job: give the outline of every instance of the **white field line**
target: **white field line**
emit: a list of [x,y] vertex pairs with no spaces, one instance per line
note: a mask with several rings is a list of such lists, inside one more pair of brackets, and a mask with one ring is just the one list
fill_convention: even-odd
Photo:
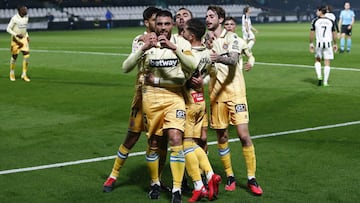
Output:
[[[117,56],[121,56],[126,57],[130,54],[119,53],[101,52],[76,51],[60,50],[31,50],[31,52],[40,53],[55,53],[72,54],[76,54],[95,55],[100,55]],[[314,68],[314,66],[312,65],[308,65],[290,64],[270,63],[261,62],[257,62],[254,64],[273,66],[291,67],[306,68]],[[359,71],[360,73],[360,67],[359,69],[355,68],[334,67],[331,67],[332,69],[337,70],[357,71]],[[1,48],[0,47],[0,51],[9,51],[9,49]]]
[[[116,158],[116,154],[112,156],[100,157],[96,158],[80,160],[53,164],[31,167],[15,169],[6,170],[0,171],[0,175],[17,173],[22,172],[39,170],[44,169],[55,168],[73,165],[81,164],[86,163],[97,162]],[[334,128],[347,126],[356,125],[360,124],[360,120],[356,121],[336,124],[323,126],[314,127],[294,130],[280,132],[258,135],[252,136],[252,139],[264,138],[290,134],[306,132]],[[134,156],[145,155],[145,151],[141,151],[143,152],[134,152],[129,154],[129,156]],[[229,139],[229,142],[235,142],[239,141],[238,137],[233,139]],[[208,146],[217,144],[216,140],[211,142],[208,142]]]
[[[274,66],[290,67],[305,68],[309,68],[314,69],[314,66],[312,65],[306,65],[292,64],[288,64],[272,63],[256,62],[255,64],[263,65]],[[331,69],[339,70],[356,71],[360,71],[360,67],[359,69],[355,68],[350,68],[336,67],[332,67],[331,65]]]

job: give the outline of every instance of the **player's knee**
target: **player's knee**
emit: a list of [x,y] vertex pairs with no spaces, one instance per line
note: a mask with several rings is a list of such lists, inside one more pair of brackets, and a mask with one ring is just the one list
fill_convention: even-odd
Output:
[[176,129],[168,129],[167,131],[166,129],[166,134],[170,135],[169,136],[169,140],[170,146],[177,146],[182,145],[183,134],[180,130]]
[[140,135],[140,133],[130,132],[128,132],[127,136],[124,142],[124,146],[129,149],[133,149],[131,148],[136,144],[139,139]]
[[158,142],[156,138],[156,136],[152,135],[154,136],[151,136],[148,140],[148,145],[151,147],[158,147]]
[[227,129],[219,129],[221,130],[217,130],[218,143],[223,144],[227,142],[228,140],[228,134],[226,130]]

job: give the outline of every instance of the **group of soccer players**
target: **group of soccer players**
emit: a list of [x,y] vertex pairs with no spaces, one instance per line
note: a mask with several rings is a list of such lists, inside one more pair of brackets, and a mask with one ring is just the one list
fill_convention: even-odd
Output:
[[129,152],[136,143],[142,131],[146,132],[148,143],[146,154],[146,159],[151,179],[149,199],[158,199],[164,186],[161,181],[161,175],[166,161],[168,144],[170,148],[170,166],[173,180],[172,189],[172,202],[182,202],[181,192],[185,169],[193,182],[194,189],[188,202],[194,202],[206,197],[210,200],[216,199],[218,195],[221,176],[214,173],[207,155],[207,132],[208,122],[204,91],[204,83],[208,83],[211,109],[210,120],[210,126],[216,131],[218,144],[218,151],[226,173],[226,181],[225,190],[233,192],[236,188],[236,181],[232,166],[227,127],[231,124],[235,126],[237,134],[241,141],[242,149],[247,169],[248,180],[247,184],[251,192],[256,195],[262,195],[262,190],[255,179],[256,163],[255,151],[248,128],[249,117],[245,84],[243,73],[243,60],[241,56],[245,55],[248,59],[244,69],[249,70],[253,67],[255,59],[249,50],[246,42],[235,33],[222,28],[226,14],[222,7],[210,5],[206,12],[206,24],[199,20],[193,19],[191,11],[185,8],[180,8],[176,13],[175,19],[178,30],[178,34],[172,34],[174,23],[172,13],[166,10],[150,7],[144,10],[143,17],[146,32],[134,38],[131,55],[123,62],[122,70],[127,73],[137,67],[136,91],[132,102],[128,132],[124,141],[120,146],[111,173],[103,185],[103,192],[111,192],[119,175],[119,171],[127,159]]

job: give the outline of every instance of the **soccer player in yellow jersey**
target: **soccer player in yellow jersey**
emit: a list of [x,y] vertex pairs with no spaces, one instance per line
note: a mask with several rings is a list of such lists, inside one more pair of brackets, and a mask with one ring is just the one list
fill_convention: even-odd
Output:
[[[186,76],[188,79],[184,88],[184,95],[186,103],[186,116],[184,138],[185,166],[188,173],[192,179],[194,184],[193,196],[187,202],[194,202],[198,201],[203,197],[207,196],[209,200],[213,200],[218,193],[218,187],[221,181],[221,177],[214,173],[205,151],[198,145],[203,135],[203,128],[207,128],[208,123],[206,109],[203,86],[203,77],[208,74],[216,74],[212,67],[212,63],[210,59],[210,51],[202,45],[202,37],[205,33],[206,27],[202,21],[195,19],[190,19],[186,21],[182,34],[177,36],[182,38],[184,38],[190,42],[192,47],[192,51],[198,64],[196,69],[192,74]],[[165,85],[167,84],[171,85],[174,82],[161,78],[157,78],[152,75],[148,74],[147,80],[150,84],[154,84],[154,81],[161,79],[161,84]],[[208,192],[202,181],[200,168],[205,172],[208,185]]]
[[254,64],[255,59],[249,51],[246,42],[240,38],[234,33],[221,28],[225,18],[225,11],[222,7],[216,6],[209,6],[207,10],[206,19],[207,28],[213,34],[212,49],[214,51],[211,55],[211,59],[215,64],[217,72],[216,77],[211,77],[209,84],[209,90],[211,105],[211,127],[217,132],[218,149],[227,177],[227,183],[224,190],[230,191],[234,191],[236,187],[234,174],[232,168],[229,144],[228,143],[228,125],[231,124],[235,126],[242,145],[243,153],[247,168],[248,182],[248,186],[254,195],[260,195],[264,192],[255,180],[256,163],[255,150],[250,135],[248,127],[249,118],[245,83],[243,73],[243,65],[242,54],[244,51],[249,58],[245,66],[245,70],[249,70]]
[[[197,68],[188,81],[186,85],[186,108],[187,106],[186,115],[186,124],[184,136],[184,146],[186,165],[186,169],[193,180],[194,186],[193,196],[187,201],[191,202],[195,202],[207,195],[209,200],[213,200],[218,194],[218,188],[221,181],[221,177],[214,173],[206,153],[198,144],[202,138],[203,127],[207,128],[208,123],[203,86],[203,77],[208,74],[214,75],[216,74],[212,67],[212,63],[210,59],[210,52],[202,43],[202,37],[205,33],[206,29],[204,23],[197,19],[191,19],[186,22],[183,32],[183,37],[191,43],[192,47],[192,51],[197,61]],[[205,173],[208,185],[208,191],[207,193],[201,179],[201,174],[200,169],[202,169]]]
[[31,82],[27,74],[28,67],[30,54],[29,49],[29,36],[27,30],[28,20],[27,11],[27,7],[24,5],[18,5],[18,13],[13,16],[10,21],[7,27],[7,31],[11,36],[11,53],[12,55],[10,61],[10,81],[16,81],[15,75],[15,71],[14,71],[17,58],[19,53],[22,52],[23,55],[22,70],[21,78],[27,82]]
[[155,149],[158,149],[158,138],[160,133],[163,136],[168,136],[170,147],[170,166],[173,179],[172,200],[173,203],[181,202],[181,184],[185,168],[185,161],[182,142],[186,115],[185,102],[182,93],[182,88],[186,80],[184,72],[192,73],[196,66],[196,62],[194,57],[191,52],[191,44],[184,39],[179,38],[176,42],[174,37],[171,33],[173,26],[173,18],[171,12],[164,10],[157,12],[156,20],[155,33],[150,33],[144,37],[144,43],[138,51],[128,57],[124,62],[124,66],[131,67],[135,65],[139,62],[144,64],[145,74],[150,73],[158,78],[162,78],[165,80],[172,80],[174,84],[163,86],[161,79],[157,80],[154,84],[145,83],[143,87],[143,108],[147,130],[149,147],[146,153],[146,157],[151,179],[151,187],[149,195],[151,199],[159,198],[161,195],[153,196],[154,191],[159,190],[160,184],[158,174],[158,158]]
[[[111,173],[103,185],[103,192],[111,192],[114,188],[117,177],[118,179],[120,169],[123,167],[130,151],[136,143],[141,135],[141,131],[145,130],[143,125],[142,96],[141,90],[143,81],[143,75],[142,64],[138,64],[138,72],[135,87],[135,94],[132,102],[129,123],[128,131],[124,141],[119,147],[113,166]],[[142,34],[134,38],[132,45],[132,53],[135,53],[139,49],[139,45],[142,37],[148,33],[155,31],[155,20],[156,14],[160,9],[153,7],[149,7],[144,10],[143,15],[144,24],[147,30]],[[159,150],[160,158],[163,165],[166,159],[167,151],[167,145],[165,145],[165,150]],[[124,72],[130,72],[132,69],[124,69]],[[158,170],[162,171],[162,167]]]

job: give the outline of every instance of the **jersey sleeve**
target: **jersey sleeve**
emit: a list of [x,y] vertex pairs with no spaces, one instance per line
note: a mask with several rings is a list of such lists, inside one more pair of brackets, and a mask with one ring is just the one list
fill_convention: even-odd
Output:
[[12,17],[7,27],[7,32],[13,36],[14,36],[18,35],[13,31],[13,28],[15,25],[14,17],[13,19]]
[[229,37],[229,41],[228,39],[229,45],[228,43],[229,48],[229,52],[235,52],[240,54],[241,52],[242,44],[240,39],[236,33],[231,33]]

